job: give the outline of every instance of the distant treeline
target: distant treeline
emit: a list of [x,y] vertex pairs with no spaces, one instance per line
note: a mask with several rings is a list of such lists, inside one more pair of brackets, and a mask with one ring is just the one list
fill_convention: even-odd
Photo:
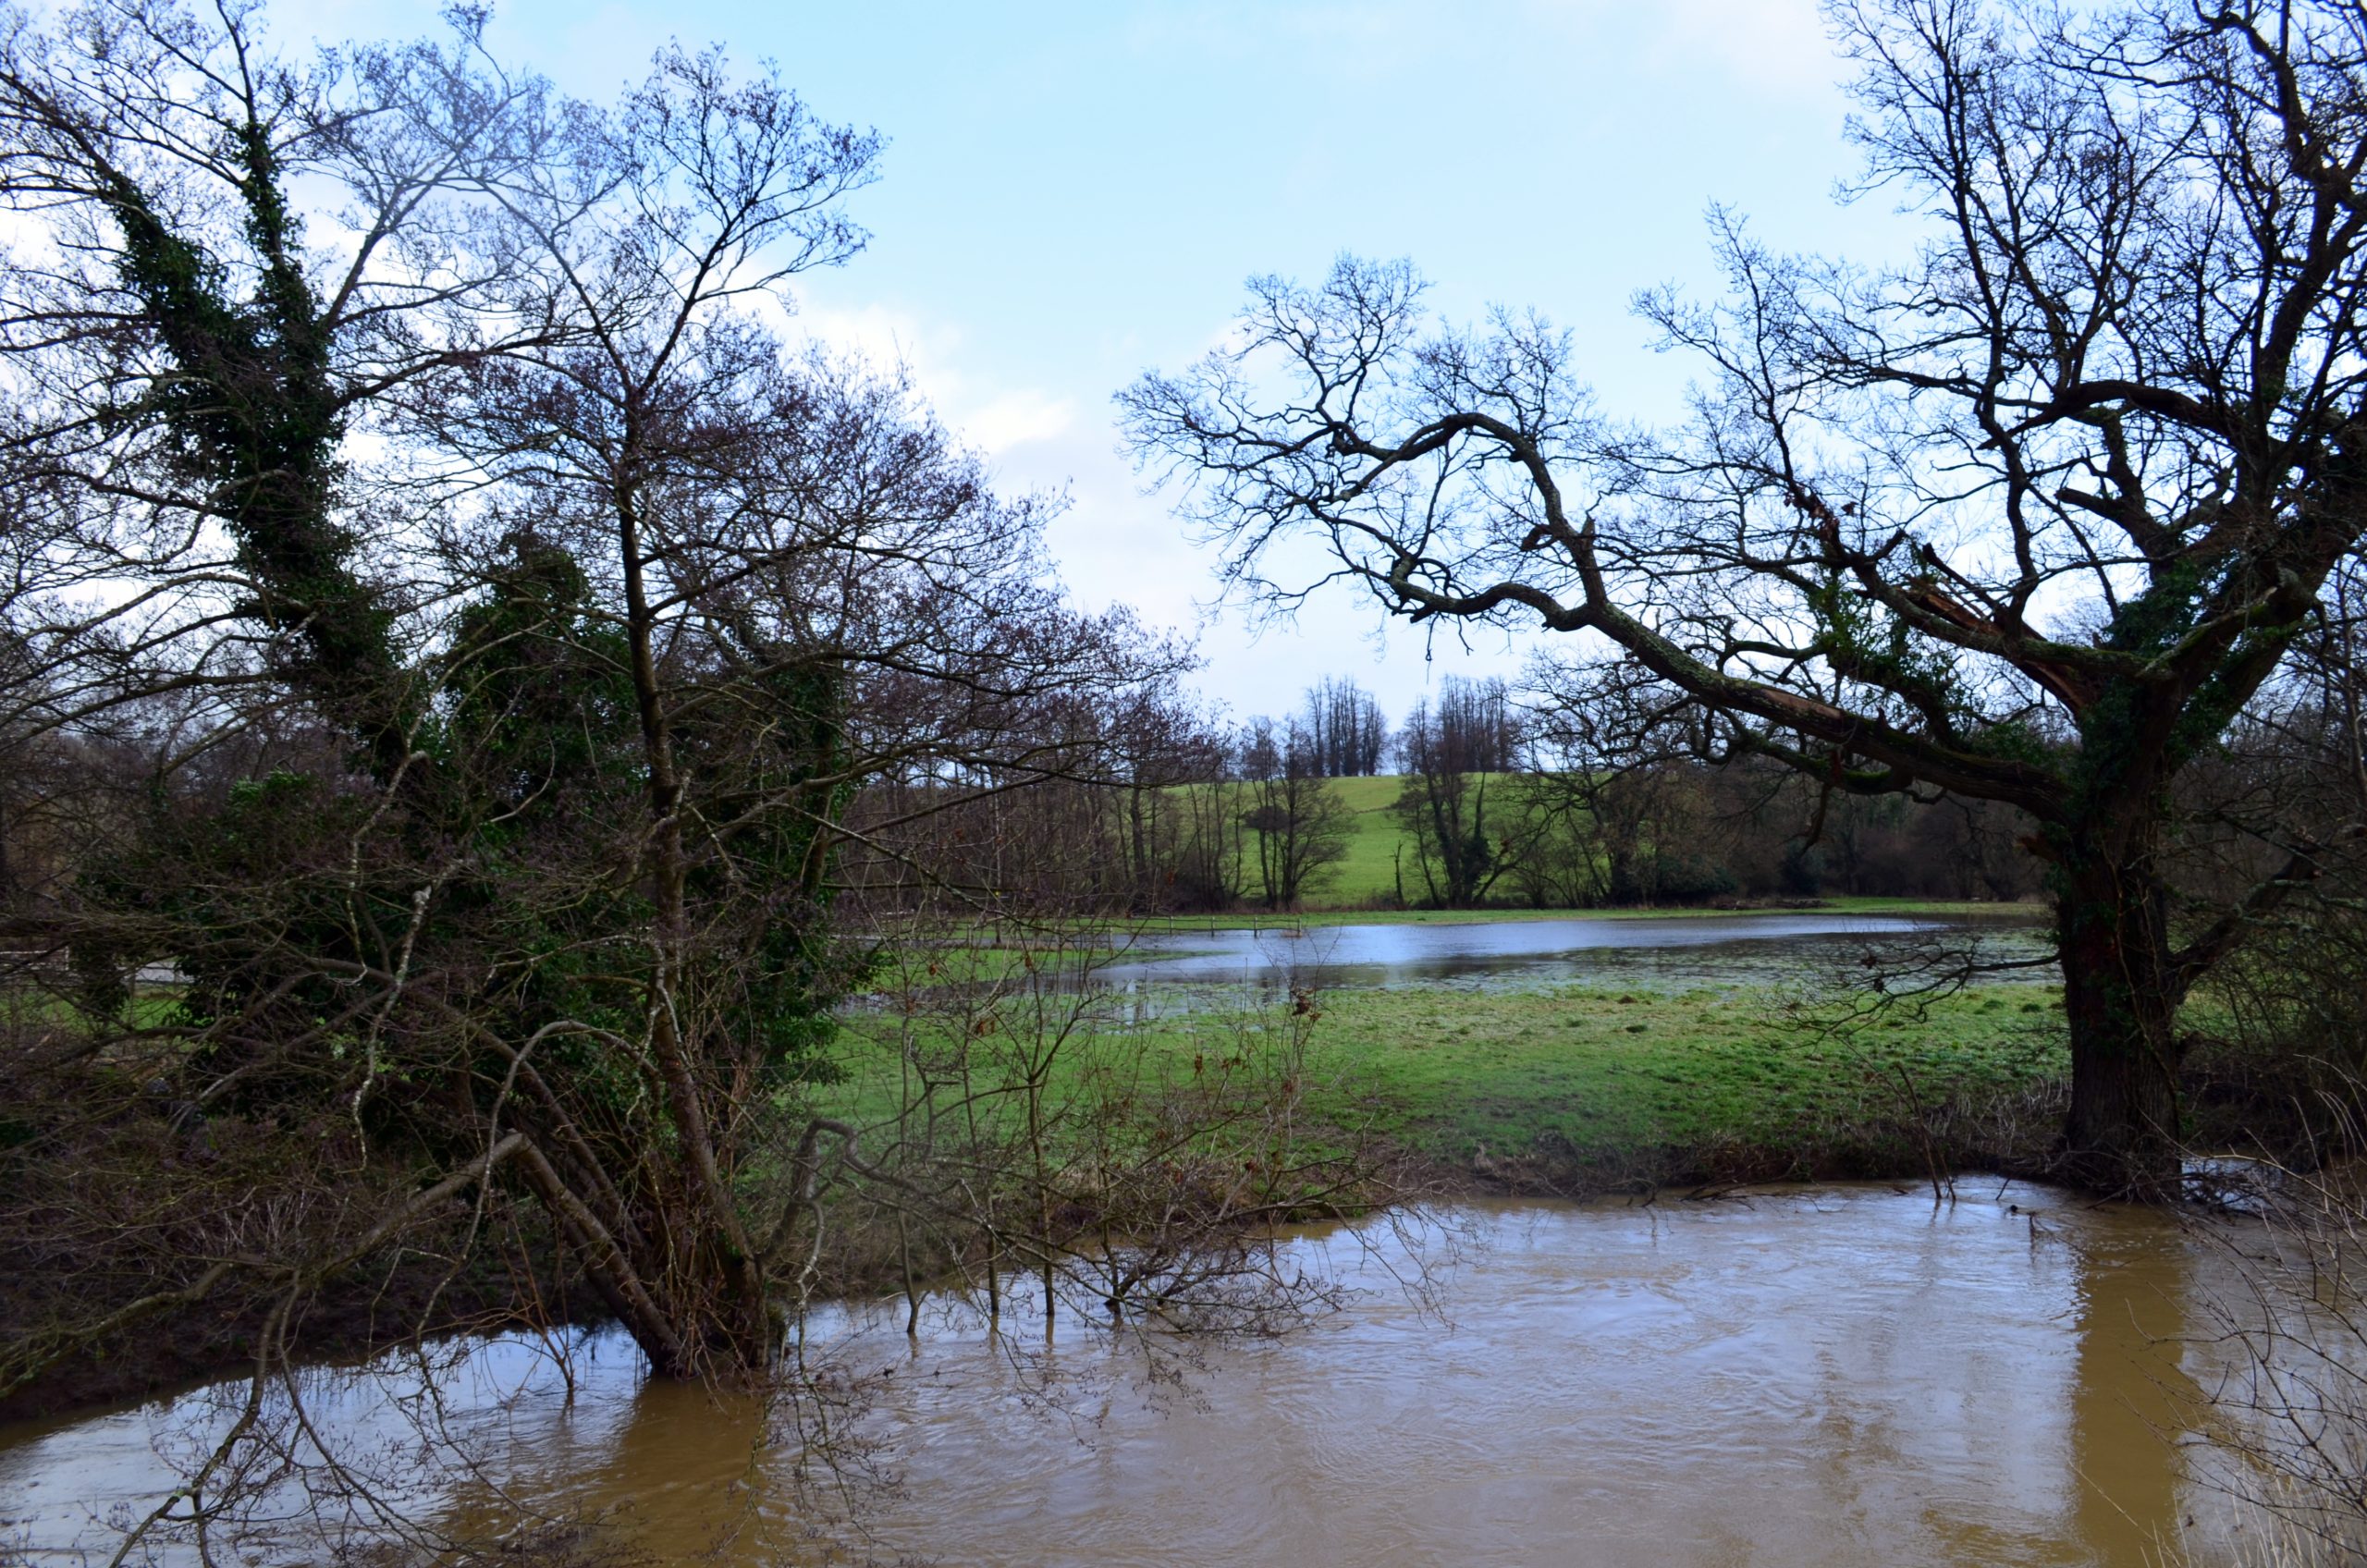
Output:
[[[1031,769],[1028,788],[997,792],[990,779],[926,771],[871,788],[854,806],[855,819],[933,822],[929,862],[958,883],[1045,903],[1135,913],[1294,908],[1331,898],[1342,862],[1377,826],[1358,819],[1334,781],[1395,770],[1389,888],[1362,900],[1411,907],[1656,905],[1852,894],[2014,900],[2038,892],[2030,860],[2015,847],[2029,825],[2007,806],[1944,797],[1853,796],[1763,760],[1625,753],[1616,760],[1565,715],[1540,723],[1502,681],[1447,679],[1392,731],[1370,692],[1331,678],[1308,690],[1297,713],[1230,727],[1167,692],[1123,711],[1078,712],[1042,749],[1068,756],[1065,783]],[[900,871],[890,856],[856,868],[875,898],[891,894]]]

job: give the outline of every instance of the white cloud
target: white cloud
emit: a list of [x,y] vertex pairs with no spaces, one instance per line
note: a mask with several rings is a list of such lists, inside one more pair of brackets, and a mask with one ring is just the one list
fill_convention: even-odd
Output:
[[960,327],[946,323],[927,323],[909,312],[876,302],[844,305],[816,305],[809,298],[800,298],[797,312],[784,323],[789,333],[858,356],[882,368],[902,366],[925,394],[940,403],[959,394],[963,378],[950,362],[963,340]]
[[848,306],[816,305],[806,300],[786,325],[791,335],[856,355],[881,368],[901,367],[943,423],[970,446],[992,458],[1022,446],[1051,440],[1071,432],[1077,421],[1076,401],[1036,387],[996,385],[965,368],[965,336],[960,326],[874,302]]
[[1648,9],[1657,16],[1662,31],[1661,49],[1669,54],[1711,59],[1735,79],[1762,89],[1818,92],[1829,90],[1843,69],[1815,0],[1662,0]]
[[1771,93],[1818,95],[1831,91],[1844,73],[1816,0],[1654,0],[1640,6],[1626,0],[1531,0],[1530,17],[1576,33],[1590,49],[1618,51],[1640,43],[1651,66],[1663,73],[1712,70],[1753,90]]
[[1070,399],[1054,398],[1035,389],[1021,389],[999,395],[951,422],[966,440],[991,457],[1023,445],[1049,440],[1064,435],[1075,424],[1075,404]]

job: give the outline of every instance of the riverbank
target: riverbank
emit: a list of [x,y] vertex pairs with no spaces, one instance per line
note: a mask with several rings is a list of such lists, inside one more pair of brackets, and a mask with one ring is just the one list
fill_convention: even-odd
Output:
[[[575,1269],[565,1265],[539,1209],[504,1200],[481,1212],[462,1202],[406,1234],[403,1243],[325,1283],[281,1329],[298,1358],[308,1362],[357,1362],[398,1345],[541,1326],[606,1322],[607,1310]],[[82,1351],[0,1394],[0,1425],[61,1417],[169,1395],[254,1369],[262,1341],[284,1295],[274,1279],[234,1278],[199,1302],[100,1338]],[[17,1335],[52,1318],[69,1324],[96,1293],[71,1259],[52,1256],[43,1271],[25,1270],[0,1285],[0,1317]],[[103,1275],[112,1261],[102,1255],[82,1261],[85,1273]],[[137,1290],[118,1286],[116,1300]]]
[[[1326,1151],[1383,1151],[1383,1161],[1427,1189],[1466,1195],[1539,1191],[1579,1195],[1684,1182],[1872,1177],[1918,1180],[1957,1166],[2034,1169],[2053,1135],[2069,1065],[2058,990],[2048,986],[1987,986],[1919,1003],[1808,1003],[1797,991],[1772,986],[1654,988],[1579,984],[1505,990],[1433,986],[1341,989],[1265,1006],[1196,1006],[1160,1012],[1165,987],[1145,987],[1126,999],[1136,1011],[1071,1031],[1045,1063],[1047,1092],[1055,1099],[1117,1074],[1140,1094],[1186,1091],[1216,1063],[1255,1070],[1261,1057],[1287,1052],[1300,1134]],[[830,1092],[835,1112],[875,1126],[892,1122],[911,1086],[892,1054],[857,1025],[839,1057],[848,1077]]]
[[2052,1126],[2030,1114],[2059,1093],[2069,1064],[2058,995],[2052,987],[1986,987],[1861,1016],[1765,988],[1666,992],[1576,986],[1533,993],[1447,994],[1415,990],[1332,994],[1323,1003],[1346,1072],[1341,1087],[1371,1128],[1482,1187],[1578,1192],[1663,1182],[1925,1176],[1935,1166],[2018,1166],[2038,1153]]
[[[1404,1194],[1590,1194],[1711,1182],[1867,1176],[1921,1182],[1934,1164],[2003,1166],[2042,1151],[2064,1068],[2059,1002],[2051,987],[2002,986],[1854,1023],[1803,1008],[1773,986],[1653,988],[1572,985],[1508,991],[1432,986],[1326,991],[1301,1015],[1290,1000],[1134,1016],[1131,998],[1111,998],[1063,1043],[1046,1077],[1054,1104],[1118,1081],[1130,1094],[1194,1093],[1224,1071],[1260,1073],[1295,1098],[1296,1135],[1313,1158],[1355,1156],[1372,1170],[1371,1202]],[[536,1210],[502,1207],[492,1228],[515,1239],[496,1250],[464,1250],[458,1235],[417,1234],[404,1267],[363,1269],[323,1294],[295,1329],[307,1355],[360,1355],[418,1331],[488,1328],[521,1316],[578,1322],[603,1310],[557,1257]],[[248,1366],[270,1301],[259,1289],[227,1289],[201,1307],[126,1335],[0,1400],[0,1420],[62,1412],[141,1397]],[[820,1109],[873,1128],[866,1147],[887,1141],[913,1086],[901,1074],[901,1019],[883,1014],[849,1019],[835,1056],[846,1081],[809,1089]],[[857,1294],[883,1286],[897,1271],[897,1250],[856,1218],[833,1259],[830,1289]],[[79,1271],[64,1265],[44,1276],[24,1271],[0,1290],[14,1320],[31,1325],[60,1307]],[[1000,954],[970,955],[1000,975]],[[942,1023],[920,1027],[943,1046]]]
[[[1257,1096],[1273,1095],[1301,1156],[1369,1170],[1368,1187],[1320,1195],[1304,1213],[1339,1212],[1404,1196],[1634,1193],[1748,1182],[1874,1178],[1912,1184],[1973,1168],[2042,1176],[2065,1103],[2067,1059],[2058,988],[2036,984],[1982,986],[1923,1002],[1810,988],[1807,955],[1774,941],[1724,945],[1757,956],[1742,983],[1701,984],[1676,971],[1565,984],[1439,983],[1301,992],[1147,984],[1089,997],[1028,982],[1011,953],[940,949],[905,1002],[849,1015],[833,1056],[841,1082],[806,1085],[779,1106],[790,1125],[815,1109],[862,1124],[874,1152],[966,1122],[946,1066],[964,1040],[977,1072],[961,1088],[1011,1116],[1032,1072],[1054,1111],[1098,1094],[1128,1115],[1199,1096],[1229,1073],[1237,1086],[1225,1115],[1257,1115]],[[54,1380],[6,1414],[64,1408],[144,1391],[239,1359],[255,1311],[223,1302],[193,1320],[111,1347],[107,1358]],[[531,1281],[482,1256],[444,1305],[482,1325],[513,1310],[577,1317],[590,1303],[566,1274]],[[359,1350],[416,1324],[407,1296],[357,1282],[355,1302],[327,1301],[299,1331],[309,1349]],[[903,1241],[860,1213],[840,1228],[825,1293],[878,1289],[901,1271]],[[2190,1103],[2249,1124],[2293,1098],[2283,1086],[2200,1060]],[[978,981],[981,1011],[951,995]],[[547,1243],[528,1243],[518,1256],[548,1258]],[[1102,1131],[1071,1121],[1058,1137]],[[539,1232],[531,1211],[507,1221]],[[1702,974],[1700,956],[1669,958]]]

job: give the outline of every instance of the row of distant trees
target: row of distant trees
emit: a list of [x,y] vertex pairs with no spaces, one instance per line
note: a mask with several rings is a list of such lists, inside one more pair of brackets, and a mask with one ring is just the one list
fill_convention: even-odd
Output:
[[1448,677],[1436,697],[1419,700],[1402,727],[1392,730],[1375,696],[1351,680],[1329,676],[1306,691],[1298,710],[1281,718],[1253,717],[1235,733],[1233,765],[1240,778],[1252,778],[1287,768],[1333,779],[1417,770],[1426,751],[1450,736],[1455,761],[1467,771],[1502,772],[1517,767],[1522,736],[1510,690],[1502,680],[1471,680]]
[[[1388,735],[1368,695],[1337,680],[1314,687],[1298,715],[1233,726],[1193,703],[1173,680],[1145,686],[1131,703],[1078,714],[1068,761],[1035,773],[1024,792],[971,777],[961,803],[926,813],[913,791],[947,791],[946,778],[874,789],[855,804],[855,818],[935,823],[926,860],[939,869],[917,897],[966,887],[1122,913],[1292,907],[1335,892],[1355,821],[1315,720],[1335,712],[1357,713],[1367,748],[1398,775],[1390,810],[1399,839],[1392,877],[1370,896],[1377,904],[1463,908],[1686,904],[1866,895],[2012,902],[2042,894],[2040,869],[2025,850],[2031,821],[2010,804],[1944,793],[1861,793],[1757,755],[1719,755],[1698,730],[1676,719],[1635,721],[1651,706],[1635,692],[1612,704],[1576,693],[1448,678]],[[2324,737],[2349,735],[2348,681],[2298,680],[2281,688],[2186,785],[2191,821],[2169,851],[2199,883],[2238,885],[2251,870],[2226,802],[2293,793],[2324,766],[2356,772]],[[871,886],[889,895],[899,862],[877,856]]]
[[[1399,782],[1388,808],[1399,838],[1389,884],[1369,895],[1379,904],[1429,907],[1645,905],[1868,894],[2010,901],[2034,894],[2036,878],[2016,844],[2029,826],[2007,807],[1954,798],[1866,797],[1828,790],[1761,761],[1704,758],[1681,731],[1641,738],[1608,732],[1587,705],[1554,702],[1501,680],[1444,680],[1392,733],[1372,696],[1345,680],[1320,681],[1292,716],[1232,724],[1194,702],[1174,680],[1146,684],[1122,704],[1078,704],[1034,747],[1025,772],[931,764],[867,789],[852,807],[860,846],[865,821],[903,824],[897,851],[854,852],[850,872],[870,898],[890,903],[981,896],[1128,913],[1294,907],[1333,891],[1355,835],[1355,814],[1338,781],[1393,769]],[[929,824],[926,850],[909,842],[913,824]]]

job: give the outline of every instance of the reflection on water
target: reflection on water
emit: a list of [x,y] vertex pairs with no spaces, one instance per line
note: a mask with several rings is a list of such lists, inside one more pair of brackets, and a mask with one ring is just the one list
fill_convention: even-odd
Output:
[[[1144,1385],[1123,1343],[1068,1330],[1055,1350],[948,1313],[917,1345],[857,1316],[828,1326],[839,1364],[874,1376],[861,1432],[907,1484],[865,1504],[870,1552],[957,1563],[1062,1563],[2140,1564],[2194,1525],[2204,1550],[2226,1518],[2170,1442],[2202,1349],[2175,1341],[2215,1279],[2218,1256],[2156,1213],[2080,1207],[2042,1191],[1961,1186],[1959,1204],[1870,1185],[1648,1207],[1476,1206],[1421,1233],[1439,1269],[1439,1312],[1423,1311],[1394,1282],[1410,1254],[1383,1226],[1311,1233],[1292,1243],[1362,1289],[1347,1311],[1295,1336],[1220,1346],[1183,1391]],[[563,1507],[606,1510],[661,1552],[682,1556],[738,1525],[724,1562],[852,1561],[809,1537],[828,1500],[792,1492],[782,1451],[760,1452],[758,1413],[693,1388],[642,1384],[628,1348],[596,1337],[578,1355],[576,1401],[519,1341],[495,1341],[448,1386],[493,1460],[481,1482],[447,1487],[447,1518],[481,1511],[495,1488]],[[149,1444],[168,1413],[155,1407],[0,1438],[0,1496],[43,1546],[98,1539],[88,1517],[159,1477]],[[356,1393],[337,1408],[359,1427],[384,1416]],[[1458,1256],[1441,1263],[1438,1243],[1460,1233]],[[492,1390],[523,1389],[497,1414]]]
[[[1261,928],[1147,935],[1134,938],[1120,960],[1098,971],[1098,978],[1116,986],[1294,983],[1322,987],[1425,985],[1535,985],[1581,981],[1677,986],[1762,983],[1851,970],[1907,969],[1974,954],[1986,961],[2030,958],[2043,950],[2043,933],[2014,920],[1971,922],[1810,913],[1664,918],[1605,918]],[[1998,979],[2053,979],[2052,967],[2002,970]]]

